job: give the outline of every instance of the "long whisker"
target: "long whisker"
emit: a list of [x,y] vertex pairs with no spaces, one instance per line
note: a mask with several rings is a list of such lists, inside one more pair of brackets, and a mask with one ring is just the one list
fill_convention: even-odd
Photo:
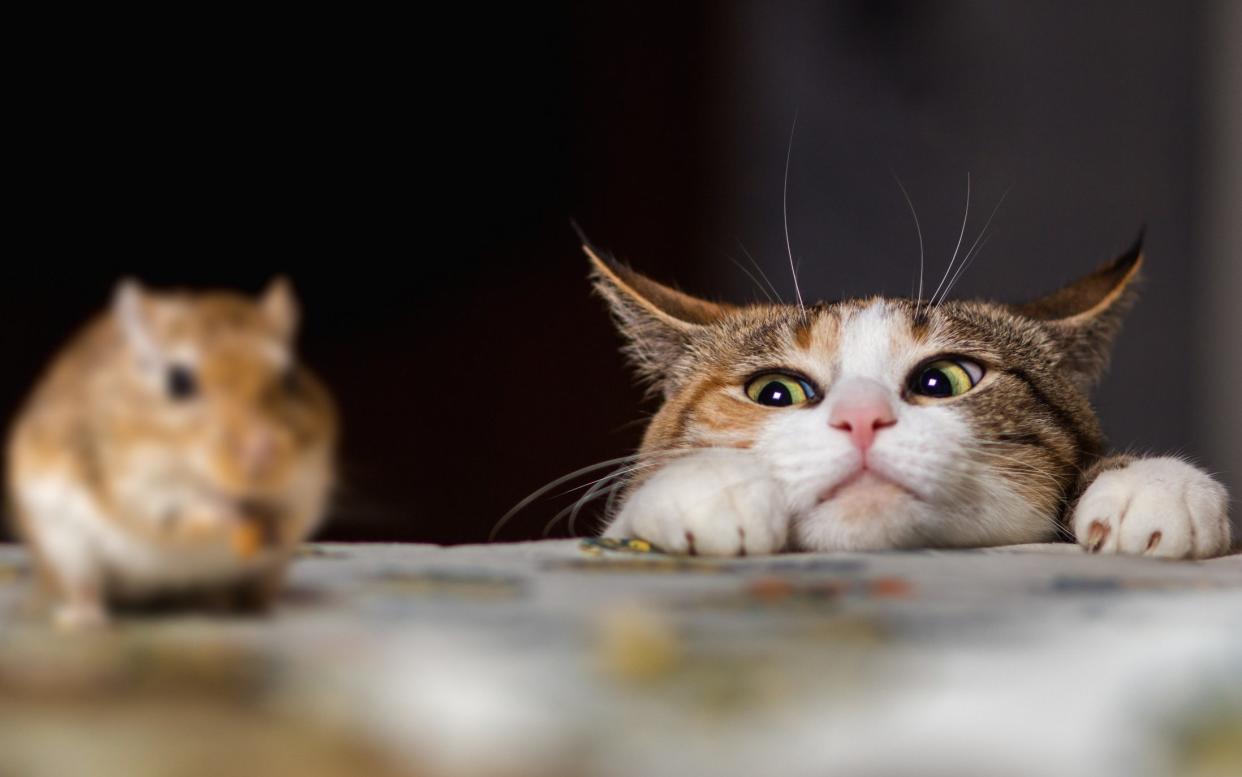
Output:
[[551,496],[553,499],[568,495],[577,491],[589,488],[599,482],[608,480],[615,476],[617,472],[622,471],[627,465],[636,462],[641,454],[636,453],[630,456],[630,461],[623,465],[599,478],[587,482],[567,489]]
[[[992,210],[988,218],[978,236],[967,253],[967,259],[974,253],[976,247],[987,232],[996,214],[1012,189],[1011,185],[1002,195]],[[939,302],[934,302],[935,298],[933,294],[933,304],[937,306],[943,302],[948,290],[946,289],[945,294],[941,295]]]
[[787,201],[789,173],[794,135],[796,130],[798,114],[795,112],[788,143],[787,152],[785,163],[782,202],[785,242],[795,289],[797,304],[805,316],[805,308],[798,281],[796,268],[794,262],[789,234]]
[[971,177],[967,172],[966,205],[964,211],[964,215],[958,241],[953,254],[942,278],[940,282],[931,296],[930,306],[951,274],[961,246],[968,219],[971,196]]
[[[498,520],[489,533],[488,540],[493,542],[501,529],[511,521],[513,517],[523,509],[552,490],[585,474],[609,467],[631,464],[640,459],[675,457],[698,451],[716,449],[709,446],[705,447],[686,446],[652,451],[644,451],[595,463],[578,469],[555,479],[528,495],[515,505]],[[566,494],[582,488],[589,488],[593,483],[569,489]]]
[[767,299],[771,303],[776,304],[769,292],[749,270],[732,256],[727,256],[728,259],[750,279]]
[[1059,493],[1063,491],[1068,484],[1061,479],[1032,463],[1013,457],[987,450],[975,449],[973,454],[991,459],[994,462],[1004,462],[1000,464],[994,463],[987,465],[993,469],[1003,469],[1009,472],[1021,474],[1025,476],[1032,476],[1039,479]]
[[[602,495],[603,489],[624,486],[628,481],[624,479],[632,473],[647,467],[653,466],[654,462],[640,462],[631,466],[622,466],[602,477],[585,486],[587,490],[583,495],[557,514],[545,527],[544,536],[546,537],[551,528],[561,518],[568,514],[575,516],[580,508],[598,495]],[[572,516],[570,526],[572,531]]]
[[627,456],[619,457],[583,467],[568,474],[560,477],[533,492],[519,502],[499,519],[492,529],[488,536],[488,542],[494,541],[497,534],[519,511],[553,489],[584,474],[631,461],[637,458],[638,454],[632,454]]
[[[1034,504],[1049,498],[1057,507],[1063,507],[1067,500],[1061,494],[1060,485],[1042,486],[1038,484],[1024,485],[1019,482],[1010,482],[1005,485],[1016,495]],[[1028,514],[1036,516],[1057,537],[1063,539],[1072,539],[1072,535],[1058,518],[1062,510],[1058,510],[1052,515],[1041,510]],[[975,489],[983,487],[985,482],[980,476],[968,474],[964,481],[951,490],[961,499],[973,498]],[[1028,468],[1014,469],[1001,465],[993,465],[988,468],[994,473],[1020,475],[1031,473]]]
[[[577,536],[576,527],[576,521],[581,510],[590,500],[585,496],[573,505],[568,517],[567,526],[568,531],[571,536]],[[629,484],[627,480],[618,480],[605,489],[593,489],[589,493],[592,499],[606,494],[610,495],[624,488]]]
[[622,423],[610,430],[610,434],[617,434],[632,427],[640,425],[648,424],[655,414],[652,412],[639,413],[639,417]]
[[922,299],[924,288],[924,271],[925,261],[924,242],[920,224],[915,207],[909,194],[895,171],[890,170],[906,201],[914,221],[916,228],[919,246],[919,280],[916,301],[916,319]]
[[621,490],[614,490],[609,492],[605,501],[604,510],[604,516],[608,517],[614,515],[615,500],[620,491]]
[[1031,477],[1035,478],[1058,493],[1063,490],[1064,484],[1052,477],[1028,466],[1001,462],[997,462],[987,465],[990,470]]
[[615,480],[610,484],[596,483],[581,497],[557,512],[544,526],[542,536],[547,538],[555,525],[568,515],[571,519],[569,529],[571,536],[573,535],[572,519],[576,517],[578,511],[584,506],[595,499],[610,494],[626,486],[626,480]]
[[[568,513],[567,530],[571,536],[576,536],[576,521],[583,507],[594,499],[606,494],[608,498],[605,508],[605,515],[611,514],[611,508],[613,497],[630,483],[628,476],[634,473],[658,465],[658,461],[646,460],[629,467],[620,468],[607,476],[596,481],[582,497],[556,514],[545,526],[544,533],[545,538],[553,526]],[[661,458],[660,454],[674,454],[686,449],[674,449],[669,451],[656,452],[655,458]],[[723,448],[710,448],[710,450],[724,451],[733,449]],[[697,450],[709,450],[709,448],[701,448]],[[606,483],[611,479],[613,483]]]
[[982,241],[965,259],[962,265],[952,278],[949,284],[944,291],[940,301],[942,304],[958,281],[961,276],[969,267],[981,252],[995,232],[994,230],[983,237]]
[[746,248],[739,238],[737,240],[738,246],[742,252],[767,284],[768,287],[777,300],[784,304],[784,302],[779,292],[754,257]]

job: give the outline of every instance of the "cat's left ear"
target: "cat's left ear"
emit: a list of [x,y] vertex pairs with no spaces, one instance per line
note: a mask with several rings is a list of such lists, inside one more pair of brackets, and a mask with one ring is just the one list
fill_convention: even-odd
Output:
[[607,301],[619,329],[627,341],[626,352],[640,377],[654,389],[667,395],[676,383],[675,368],[687,353],[689,344],[697,332],[724,317],[734,309],[728,305],[700,299],[663,285],[612,259],[604,256],[584,240],[582,247],[592,265],[591,275],[596,291]]
[[1024,304],[1011,306],[1011,310],[1024,317],[1039,321],[1062,344],[1060,364],[1071,371],[1075,383],[1086,391],[1099,380],[1107,366],[1110,346],[1121,325],[1122,318],[1136,297],[1136,285],[1144,257],[1142,245],[1143,237],[1141,232],[1134,244],[1120,256],[1086,276],[1048,295]]

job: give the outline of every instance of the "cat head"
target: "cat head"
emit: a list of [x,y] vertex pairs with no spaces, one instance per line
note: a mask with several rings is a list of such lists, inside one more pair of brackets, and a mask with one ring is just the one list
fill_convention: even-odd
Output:
[[974,545],[1037,541],[1056,536],[1060,512],[1081,471],[1101,452],[1104,440],[1087,395],[1107,366],[1109,346],[1131,301],[1142,260],[1141,242],[1085,277],[1024,305],[952,300],[933,305],[912,299],[876,297],[810,305],[732,305],[700,299],[667,287],[587,247],[595,289],[608,301],[637,373],[664,402],[645,433],[643,452],[656,461],[667,452],[703,448],[732,448],[754,457],[756,472],[780,481],[793,514],[792,543],[811,550]]

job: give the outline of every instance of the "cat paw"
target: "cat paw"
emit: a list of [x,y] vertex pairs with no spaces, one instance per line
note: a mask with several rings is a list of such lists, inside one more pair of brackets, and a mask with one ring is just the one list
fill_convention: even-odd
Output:
[[1175,558],[1207,558],[1227,553],[1230,547],[1230,530],[1228,516],[1228,496],[1224,487],[1205,472],[1179,459],[1163,457],[1137,460],[1121,468],[1104,472],[1088,487],[1075,508],[1072,525],[1077,541],[1092,553],[1117,553]]
[[616,519],[605,533],[606,537],[640,537],[667,552],[726,557],[777,553],[785,546],[788,528],[788,512],[778,485],[752,457],[740,452],[695,454],[668,463],[638,487],[626,501]]

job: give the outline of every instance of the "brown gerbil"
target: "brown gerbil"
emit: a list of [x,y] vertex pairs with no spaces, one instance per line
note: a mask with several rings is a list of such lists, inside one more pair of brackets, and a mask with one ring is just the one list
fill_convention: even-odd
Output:
[[78,334],[54,360],[17,417],[8,446],[8,488],[18,530],[33,551],[44,578],[58,600],[56,621],[69,627],[106,623],[109,604],[200,595],[263,607],[279,589],[294,550],[319,524],[332,485],[337,423],[329,393],[293,354],[299,307],[287,282],[278,278],[256,301],[233,293],[152,292],[129,279],[118,286],[109,309]]

